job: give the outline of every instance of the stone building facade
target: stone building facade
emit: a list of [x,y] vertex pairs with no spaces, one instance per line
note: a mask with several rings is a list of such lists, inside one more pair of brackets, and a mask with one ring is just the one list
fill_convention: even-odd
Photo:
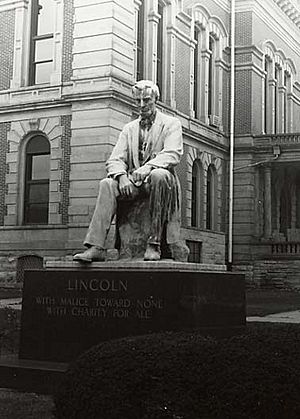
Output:
[[[221,264],[226,263],[227,236],[230,84],[230,0],[3,0],[0,5],[0,252],[0,285],[8,285],[20,280],[22,268],[41,264],[42,259],[67,258],[82,247],[82,241],[93,212],[100,179],[105,176],[105,163],[124,124],[137,117],[130,89],[136,79],[151,79],[158,83],[161,91],[160,110],[177,117],[182,121],[185,152],[178,170],[182,188],[182,236],[191,248],[190,261]],[[298,184],[299,133],[300,77],[300,7],[297,0],[255,0],[236,0],[236,96],[233,237],[233,268],[246,271],[249,283],[299,283],[297,260],[299,256],[298,232],[300,227],[300,196]],[[113,248],[113,231],[109,238],[109,245]]]

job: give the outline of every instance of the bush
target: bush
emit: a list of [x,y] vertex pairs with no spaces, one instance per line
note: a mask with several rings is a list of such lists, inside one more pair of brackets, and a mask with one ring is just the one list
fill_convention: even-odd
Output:
[[175,419],[227,419],[257,419],[291,419],[300,417],[300,328],[296,325],[272,325],[252,324],[243,335],[221,339],[205,337],[198,332],[191,333],[163,333],[105,342],[89,350],[70,366],[60,390],[55,397],[55,414],[57,419],[162,419],[166,418]]

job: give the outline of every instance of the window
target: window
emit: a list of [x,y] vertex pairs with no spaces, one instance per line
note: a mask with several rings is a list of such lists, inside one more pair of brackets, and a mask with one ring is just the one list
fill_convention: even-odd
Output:
[[55,7],[54,0],[32,0],[31,17],[31,35],[30,54],[29,77],[29,85],[41,84],[50,82],[50,77],[53,67],[54,36],[53,32],[55,13]]
[[201,263],[201,256],[202,242],[190,240],[186,240],[186,243],[189,248],[190,252],[188,258],[188,262],[197,263]]
[[206,196],[206,229],[210,230],[215,229],[215,215],[216,205],[215,201],[216,197],[216,176],[214,168],[210,165],[207,172]]
[[290,90],[290,82],[291,78],[287,71],[285,71],[284,74],[284,87],[283,106],[283,132],[286,133],[288,132],[288,94]]
[[158,13],[160,16],[157,28],[157,67],[156,82],[160,90],[160,96],[161,94],[160,100],[162,100],[163,84],[163,39],[164,17],[164,8],[163,6],[160,2],[158,5]]
[[268,117],[269,111],[268,109],[270,104],[269,103],[269,69],[271,64],[267,57],[265,57],[265,66],[264,71],[265,69],[264,88],[264,132],[267,133],[268,133]]
[[209,59],[208,76],[208,115],[209,117],[214,114],[213,110],[214,104],[214,88],[215,84],[214,79],[215,68],[214,70],[215,64],[215,40],[211,34],[209,37],[209,49],[210,55]]
[[278,65],[275,65],[275,85],[274,104],[274,132],[275,134],[279,132],[279,91],[280,73],[280,69]]
[[144,62],[143,57],[144,49],[143,51],[144,41],[144,33],[145,29],[144,20],[144,3],[143,1],[138,11],[137,34],[137,67],[136,80],[138,81],[143,79],[144,78],[143,73]]
[[199,58],[200,50],[200,32],[199,28],[196,28],[194,34],[194,39],[196,43],[194,51],[194,87],[193,96],[194,104],[193,102],[194,114],[195,118],[199,118],[200,117],[199,112],[199,94],[200,76],[199,72],[200,62],[200,56]]
[[202,218],[201,207],[202,193],[202,177],[201,164],[199,160],[195,160],[193,164],[192,171],[192,191],[191,214],[191,227],[200,227]]
[[50,146],[48,141],[44,136],[36,135],[28,141],[25,152],[25,191],[24,214],[24,224],[48,224],[49,187],[50,167]]

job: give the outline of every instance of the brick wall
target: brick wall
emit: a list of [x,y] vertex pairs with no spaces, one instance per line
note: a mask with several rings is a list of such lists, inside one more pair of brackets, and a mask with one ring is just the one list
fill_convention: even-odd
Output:
[[190,62],[190,54],[188,45],[184,43],[177,39],[176,52],[176,105],[178,110],[188,115],[189,115],[189,104],[190,84],[190,80],[189,76],[190,72],[189,64]]
[[251,109],[252,105],[251,101],[252,93],[252,77],[251,70],[241,70],[236,73],[235,101],[236,110],[235,129],[235,134],[247,134],[251,132]]
[[253,20],[252,13],[250,12],[239,12],[241,13],[236,13],[236,31],[235,35],[236,45],[238,46],[251,45],[252,43],[252,32]]
[[74,26],[73,22],[74,10],[74,0],[69,0],[64,2],[64,23],[63,46],[62,69],[62,78],[63,82],[67,82],[71,80],[72,72],[72,61],[73,39],[73,34]]
[[245,274],[246,282],[247,286],[266,288],[267,287],[299,289],[300,287],[300,260],[285,259],[287,260],[258,260],[253,262],[253,264],[243,265],[235,265],[234,270]]
[[8,89],[10,85],[10,81],[13,75],[13,64],[14,42],[14,33],[15,13],[14,9],[9,11],[1,12],[0,15],[0,73],[0,90]]
[[5,196],[6,192],[6,182],[5,184],[6,179],[7,169],[6,158],[8,150],[7,134],[10,128],[10,123],[1,123],[0,126],[0,225],[4,225],[4,218],[6,214]]
[[68,224],[68,214],[69,200],[70,178],[70,170],[71,142],[71,116],[70,115],[66,116],[61,116],[61,124],[63,128],[63,134],[61,138],[61,142],[62,158],[60,164],[60,169],[62,172],[60,187],[60,191],[62,195],[61,201],[59,205],[59,212],[62,217],[62,224]]

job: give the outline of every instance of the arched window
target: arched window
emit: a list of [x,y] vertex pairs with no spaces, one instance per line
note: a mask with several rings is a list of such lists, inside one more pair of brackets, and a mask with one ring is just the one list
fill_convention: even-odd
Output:
[[55,5],[54,0],[32,0],[31,11],[31,34],[29,76],[29,85],[46,83],[50,83],[50,75],[53,69],[54,33]]
[[217,197],[216,194],[217,190],[217,186],[216,175],[214,167],[210,165],[207,172],[206,196],[206,229],[211,230],[215,230],[216,228],[216,208],[217,210],[216,201]]
[[202,189],[202,180],[203,176],[202,175],[201,164],[199,160],[195,160],[193,164],[192,171],[192,190],[191,213],[191,227],[201,227],[202,219],[201,203],[203,198]]
[[50,165],[50,145],[48,140],[42,135],[36,135],[29,140],[26,146],[25,153],[25,183],[24,206],[24,224],[48,224],[49,191]]
[[162,102],[163,98],[163,70],[164,64],[163,60],[164,48],[163,44],[164,32],[164,6],[160,1],[158,4],[158,13],[160,16],[159,21],[157,27],[157,60],[156,81],[158,86],[160,90],[160,99]]
[[143,58],[144,50],[144,43],[145,21],[144,23],[145,16],[144,1],[142,1],[142,5],[141,3],[138,13],[137,30],[137,63],[136,80],[138,81],[143,79],[144,77],[144,56]]

